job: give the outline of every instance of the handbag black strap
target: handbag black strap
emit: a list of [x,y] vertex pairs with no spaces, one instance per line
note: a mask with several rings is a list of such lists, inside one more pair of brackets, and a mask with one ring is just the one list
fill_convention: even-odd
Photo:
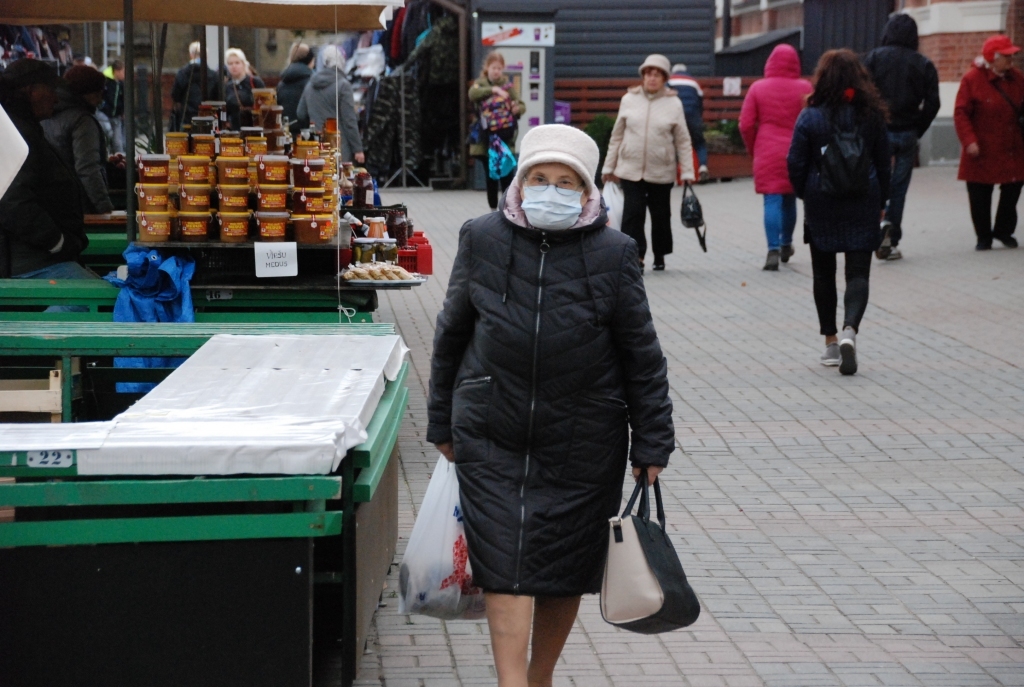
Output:
[[1022,116],[1021,108],[1015,105],[1007,93],[1001,89],[996,81],[992,81],[993,86],[1010,106],[1016,116],[1019,118]]
[[650,515],[649,500],[647,487],[648,477],[646,468],[642,468],[639,478],[636,481],[636,485],[632,494],[623,512],[621,517],[625,518],[631,515],[634,506],[639,498],[640,501],[636,515],[645,521],[649,521]]
[[667,523],[661,491],[659,478],[656,478],[653,485],[655,495],[657,515],[657,518],[663,532],[667,532]]

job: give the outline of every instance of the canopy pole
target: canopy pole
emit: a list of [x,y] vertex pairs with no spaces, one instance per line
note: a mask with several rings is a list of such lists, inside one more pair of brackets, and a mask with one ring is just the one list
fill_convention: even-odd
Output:
[[125,193],[126,201],[126,233],[129,243],[136,240],[136,228],[135,187],[136,172],[135,149],[136,130],[135,111],[135,96],[134,26],[133,0],[124,0],[124,60],[126,76],[125,83],[124,124],[125,131],[126,185]]
[[[207,52],[208,48],[207,41],[207,28],[204,24],[200,33],[200,81],[201,93],[200,102],[204,101],[208,99],[208,65]],[[188,101],[186,97],[186,113],[188,108]]]

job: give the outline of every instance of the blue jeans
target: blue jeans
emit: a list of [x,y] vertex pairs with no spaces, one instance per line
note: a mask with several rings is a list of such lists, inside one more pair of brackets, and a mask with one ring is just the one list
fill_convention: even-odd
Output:
[[708,154],[705,136],[704,135],[704,124],[700,113],[692,112],[689,111],[684,114],[690,135],[692,145],[697,155],[699,165],[707,166]]
[[764,224],[769,251],[777,251],[782,246],[791,246],[797,217],[796,202],[796,196],[792,194],[764,194]]
[[893,158],[893,166],[890,187],[890,197],[884,217],[893,225],[890,231],[891,242],[893,247],[897,246],[902,236],[901,226],[906,197],[909,187],[918,145],[918,139],[914,131],[888,132],[888,138]]
[[[95,279],[100,278],[94,273],[73,260],[57,263],[41,269],[25,273],[14,275],[14,279]],[[50,306],[44,312],[50,313],[73,312],[89,312],[89,308],[85,306]]]

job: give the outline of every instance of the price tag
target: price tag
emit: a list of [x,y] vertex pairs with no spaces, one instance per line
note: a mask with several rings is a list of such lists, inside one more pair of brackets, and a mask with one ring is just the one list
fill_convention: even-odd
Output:
[[30,451],[26,453],[28,467],[35,468],[66,468],[74,466],[74,451],[70,450],[42,450],[40,451]]
[[293,242],[255,242],[254,246],[255,262],[255,270],[257,278],[270,277],[293,277],[298,275],[297,244]]
[[209,301],[224,301],[233,299],[233,290],[225,289],[220,290],[206,290],[206,299]]

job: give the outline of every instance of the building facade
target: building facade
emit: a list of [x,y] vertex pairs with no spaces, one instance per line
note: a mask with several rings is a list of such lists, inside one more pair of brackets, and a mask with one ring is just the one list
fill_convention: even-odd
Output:
[[[932,128],[921,142],[921,159],[923,164],[955,164],[959,159],[960,149],[952,124],[953,108],[960,80],[979,54],[986,38],[997,33],[1005,33],[1017,44],[1024,39],[1024,0],[863,0],[888,4],[888,11],[904,11],[917,21],[920,38],[920,51],[932,60],[939,72],[942,107]],[[781,29],[802,27],[804,23],[804,0],[732,0],[731,11],[732,45]],[[723,42],[722,17],[725,0],[716,0],[716,48],[721,49]]]

